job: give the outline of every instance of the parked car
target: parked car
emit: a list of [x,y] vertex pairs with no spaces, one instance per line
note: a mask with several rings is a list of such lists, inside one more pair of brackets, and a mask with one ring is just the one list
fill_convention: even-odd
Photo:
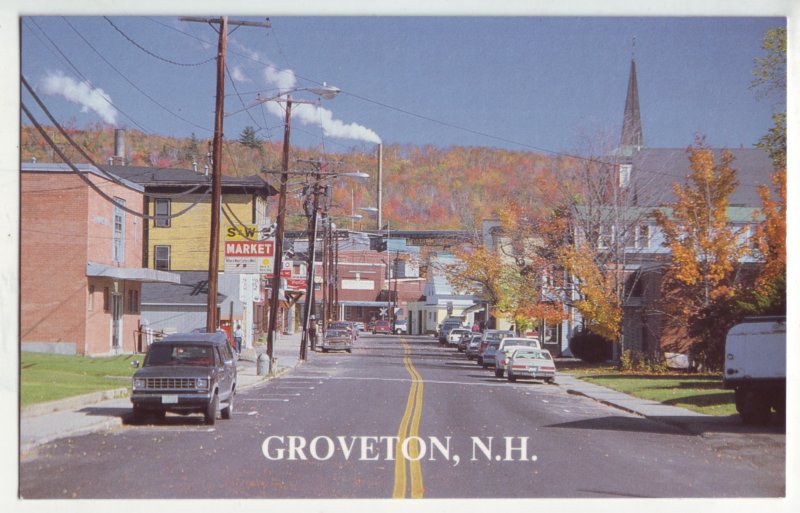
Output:
[[405,319],[397,319],[394,321],[394,325],[393,332],[397,335],[404,334],[408,335],[408,321]]
[[345,330],[350,334],[354,342],[358,337],[358,331],[353,323],[349,321],[332,321],[328,326],[328,330]]
[[448,336],[452,330],[458,328],[462,328],[463,324],[463,319],[458,317],[448,317],[443,321],[439,330],[439,341],[440,345],[448,345]]
[[477,358],[478,352],[482,338],[483,338],[481,333],[473,333],[470,338],[465,351],[467,358],[470,360]]
[[554,383],[556,372],[555,364],[549,351],[545,349],[525,348],[520,348],[511,353],[508,361],[507,370],[507,381],[514,382],[518,379],[526,378],[533,379],[542,379],[548,383]]
[[524,347],[529,347],[541,349],[541,345],[538,339],[523,337],[505,337],[500,343],[495,355],[495,377],[503,377],[506,366],[506,360],[514,350]]
[[499,330],[491,329],[484,332],[478,352],[477,361],[479,365],[483,365],[482,359],[482,355],[491,341],[496,341],[498,342],[504,338],[517,336],[512,330]]
[[[234,356],[225,333],[181,333],[170,335],[160,341],[150,345],[141,368],[133,375],[131,397],[134,419],[139,419],[147,413],[153,413],[163,418],[168,411],[182,414],[203,413],[206,424],[214,424],[218,412],[225,419],[230,419],[233,411],[237,377]],[[134,360],[133,365],[138,368],[138,362]]]
[[374,323],[372,330],[372,335],[380,333],[385,334],[392,334],[392,328],[391,323],[387,320],[379,320]]
[[323,352],[327,352],[333,350],[343,350],[349,353],[352,353],[353,341],[353,336],[345,329],[337,329],[329,328],[322,339],[321,347]]
[[471,334],[471,331],[465,328],[454,328],[448,333],[447,338],[447,347],[457,347],[461,339],[462,335]]
[[497,349],[500,344],[500,340],[490,340],[486,346],[483,352],[479,354],[479,360],[478,364],[485,368],[494,367],[496,362],[496,357]]
[[457,345],[458,352],[465,352],[469,342],[473,336],[473,332],[468,330],[467,332],[462,334]]
[[785,416],[786,400],[786,375],[787,369],[786,346],[786,317],[751,317],[732,327],[726,335],[725,351],[726,357],[724,367],[723,381],[725,388],[734,390],[736,408],[744,424],[764,424],[769,423],[772,409],[781,417]]

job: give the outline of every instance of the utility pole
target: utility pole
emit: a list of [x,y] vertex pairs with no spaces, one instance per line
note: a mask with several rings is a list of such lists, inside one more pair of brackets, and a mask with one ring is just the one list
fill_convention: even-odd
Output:
[[219,259],[219,244],[221,197],[223,121],[224,109],[225,59],[226,55],[228,25],[261,27],[271,28],[270,22],[229,21],[225,15],[219,18],[209,18],[181,17],[181,21],[200,22],[219,25],[219,36],[217,61],[215,114],[215,126],[212,147],[212,186],[208,283],[207,320],[207,332],[212,333],[217,330],[219,322],[217,308]]

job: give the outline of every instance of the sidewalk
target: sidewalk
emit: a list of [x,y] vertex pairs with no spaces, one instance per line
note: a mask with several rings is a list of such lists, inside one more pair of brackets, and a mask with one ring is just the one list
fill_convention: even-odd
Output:
[[[124,419],[132,412],[128,388],[115,389],[31,406],[23,408],[20,415],[20,452],[24,454],[38,446],[61,438],[86,434],[120,427]],[[246,390],[268,379],[275,378],[295,368],[299,363],[300,333],[290,335],[279,335],[275,341],[273,355],[276,359],[276,367],[272,377],[257,375],[257,355],[266,352],[266,345],[243,350],[237,363],[237,390]],[[314,357],[309,349],[309,358]]]

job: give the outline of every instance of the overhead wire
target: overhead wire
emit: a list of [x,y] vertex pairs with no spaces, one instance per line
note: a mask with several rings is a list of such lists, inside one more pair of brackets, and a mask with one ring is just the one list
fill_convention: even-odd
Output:
[[[142,218],[149,219],[161,219],[178,217],[195,207],[207,194],[197,201],[191,204],[179,212],[168,216],[151,216],[128,209],[104,193],[94,182],[88,181],[84,175],[49,136],[39,122],[21,101],[20,103],[25,113],[45,140],[66,164],[103,197],[122,209]],[[47,116],[56,126],[69,143],[79,151],[99,172],[103,173],[106,177],[119,185],[128,186],[128,185],[120,181],[118,177],[105,171],[102,166],[98,166],[57,122],[44,104],[28,83],[23,75],[21,79],[24,85],[29,91],[36,102]]]
[[216,60],[216,55],[202,61],[195,63],[183,63],[162,57],[147,49],[134,40],[123,31],[106,16],[102,17],[120,34],[133,45],[149,55],[161,61],[178,66],[187,67],[194,67],[203,65]]

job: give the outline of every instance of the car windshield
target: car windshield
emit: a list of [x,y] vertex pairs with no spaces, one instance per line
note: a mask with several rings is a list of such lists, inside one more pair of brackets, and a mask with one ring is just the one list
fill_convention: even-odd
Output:
[[348,334],[348,332],[344,330],[328,330],[327,335],[329,337],[346,337]]
[[150,346],[144,366],[175,366],[179,365],[202,366],[211,366],[214,360],[213,353],[213,347],[210,346],[174,344],[159,344],[157,343]]

